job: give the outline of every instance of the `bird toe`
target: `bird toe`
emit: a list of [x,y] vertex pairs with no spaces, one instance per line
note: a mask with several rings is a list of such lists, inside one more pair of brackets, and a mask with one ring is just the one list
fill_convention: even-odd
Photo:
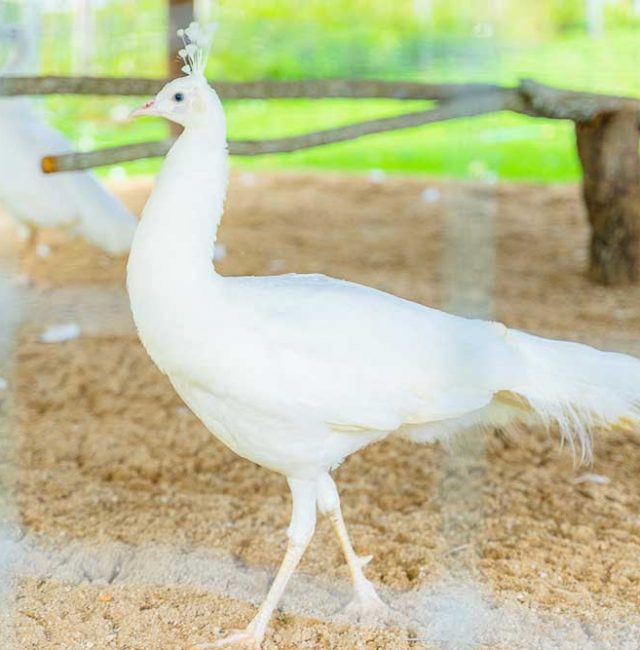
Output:
[[371,589],[367,589],[356,593],[353,598],[343,611],[349,618],[354,619],[360,622],[373,622],[384,623],[388,622],[391,616],[391,609],[382,600],[371,585]]

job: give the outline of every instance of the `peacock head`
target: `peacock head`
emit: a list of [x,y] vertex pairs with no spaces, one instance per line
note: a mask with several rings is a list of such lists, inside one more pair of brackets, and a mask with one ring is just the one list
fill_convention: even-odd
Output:
[[186,128],[203,124],[210,123],[212,119],[224,122],[224,116],[218,96],[208,84],[204,74],[212,37],[215,26],[204,28],[194,22],[185,29],[178,30],[178,35],[182,38],[184,46],[178,53],[185,63],[182,69],[186,76],[175,79],[164,86],[155,98],[133,112],[131,117],[142,116],[160,116],[182,125]]

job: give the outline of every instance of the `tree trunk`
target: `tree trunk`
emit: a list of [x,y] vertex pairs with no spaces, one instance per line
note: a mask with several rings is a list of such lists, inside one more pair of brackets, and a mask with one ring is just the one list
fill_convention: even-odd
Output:
[[603,114],[591,121],[576,123],[578,153],[584,171],[583,192],[592,231],[591,239],[589,275],[592,280],[607,285],[618,285],[638,281],[640,277],[640,160],[638,153],[640,134],[636,107],[626,107],[616,112]]

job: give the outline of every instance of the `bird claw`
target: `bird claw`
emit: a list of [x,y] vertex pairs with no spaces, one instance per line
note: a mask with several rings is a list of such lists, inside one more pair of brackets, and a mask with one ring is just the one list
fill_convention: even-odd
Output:
[[251,624],[243,630],[234,630],[227,636],[217,641],[210,643],[196,644],[188,650],[214,650],[220,648],[232,647],[241,648],[245,650],[260,650],[262,640],[253,630]]
[[359,622],[380,622],[385,623],[390,619],[391,609],[381,600],[372,584],[367,582],[366,585],[362,585],[356,592],[353,598],[345,608],[344,612],[349,618],[354,619]]

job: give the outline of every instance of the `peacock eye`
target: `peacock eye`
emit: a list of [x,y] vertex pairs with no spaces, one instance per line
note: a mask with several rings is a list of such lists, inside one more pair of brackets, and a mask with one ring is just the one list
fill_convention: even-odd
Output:
[[184,94],[181,92],[177,92],[176,94],[175,92],[173,99],[177,102],[182,102],[184,99]]

